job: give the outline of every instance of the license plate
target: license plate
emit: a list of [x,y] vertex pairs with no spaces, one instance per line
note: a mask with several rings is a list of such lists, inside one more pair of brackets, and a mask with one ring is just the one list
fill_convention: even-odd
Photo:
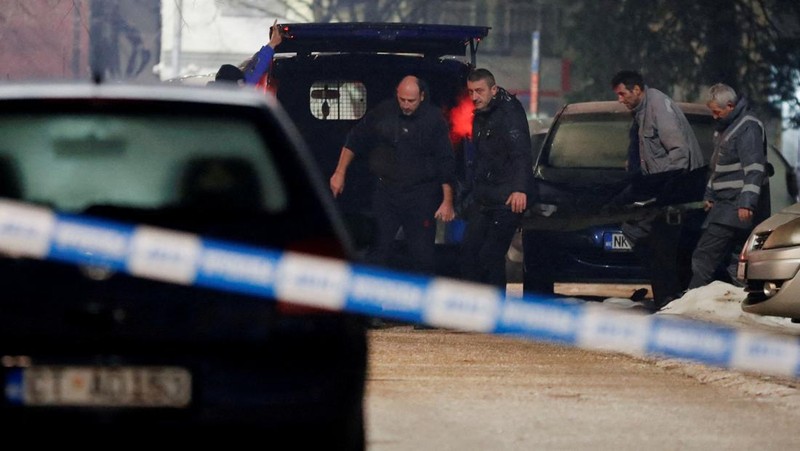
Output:
[[630,243],[624,235],[624,234],[617,232],[610,232],[604,234],[604,249],[614,251],[632,251],[632,247]]
[[176,367],[119,367],[97,366],[33,366],[11,370],[8,374],[5,393],[9,401],[15,404],[31,406],[82,406],[105,407],[161,407],[180,408],[188,406],[191,399],[191,375],[187,369]]

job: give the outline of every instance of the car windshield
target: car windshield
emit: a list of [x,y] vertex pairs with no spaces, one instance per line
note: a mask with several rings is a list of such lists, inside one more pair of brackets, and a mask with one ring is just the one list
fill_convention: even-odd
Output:
[[[548,165],[557,168],[596,168],[624,170],[627,157],[631,119],[629,114],[604,114],[593,114],[566,115],[561,118],[557,127],[552,135],[548,157]],[[709,115],[687,115],[707,160],[712,150],[713,122]]]
[[568,117],[564,117],[553,135],[549,156],[549,164],[554,167],[582,168],[586,167],[605,168],[617,168],[624,169],[628,145],[628,131],[632,122],[629,115],[574,115]]
[[0,117],[0,161],[1,195],[39,203],[64,211],[81,211],[92,205],[113,205],[137,208],[159,208],[174,204],[203,203],[208,206],[217,198],[236,198],[243,202],[249,201],[267,211],[278,211],[287,204],[284,188],[264,141],[252,123],[233,118],[162,115],[111,114],[105,112],[86,114],[63,113],[43,114],[5,114]]

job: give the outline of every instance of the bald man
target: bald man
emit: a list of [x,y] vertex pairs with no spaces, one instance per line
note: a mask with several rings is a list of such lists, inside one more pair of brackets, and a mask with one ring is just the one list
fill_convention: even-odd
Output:
[[447,124],[441,112],[426,100],[427,91],[423,80],[411,75],[402,78],[396,89],[396,99],[387,99],[368,112],[350,132],[342,149],[337,167],[330,179],[330,188],[334,197],[339,196],[345,188],[346,172],[354,158],[368,158],[370,171],[377,178],[372,203],[376,224],[376,233],[368,257],[368,262],[380,266],[390,266],[392,245],[401,227],[409,250],[411,268],[402,268],[426,274],[435,273],[435,248],[436,220],[448,222],[454,219],[453,188],[455,181],[455,161]]

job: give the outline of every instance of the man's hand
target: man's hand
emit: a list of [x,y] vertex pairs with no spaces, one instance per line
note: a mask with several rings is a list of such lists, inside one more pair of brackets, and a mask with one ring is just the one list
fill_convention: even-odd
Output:
[[524,212],[527,206],[527,194],[520,192],[512,192],[505,204],[511,207],[512,212],[516,213],[520,213]]
[[280,28],[277,23],[277,18],[274,22],[270,29],[270,39],[268,44],[272,49],[276,49],[276,48],[282,41],[282,36]]
[[745,208],[738,208],[738,217],[741,222],[748,222],[752,219],[753,215],[753,211],[749,209]]
[[344,188],[345,182],[345,175],[342,173],[337,171],[331,176],[330,181],[330,188],[332,193],[335,199],[339,194],[341,194]]
[[439,207],[435,213],[434,216],[435,219],[445,221],[443,222],[448,222],[452,221],[455,217],[455,212],[453,207],[452,202],[448,202],[444,201]]
[[714,203],[713,201],[705,200],[704,203],[704,211],[708,212],[711,208],[713,208]]

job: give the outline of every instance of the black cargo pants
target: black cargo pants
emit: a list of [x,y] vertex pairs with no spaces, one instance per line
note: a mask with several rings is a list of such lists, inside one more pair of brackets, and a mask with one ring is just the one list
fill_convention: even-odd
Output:
[[482,208],[468,218],[466,229],[462,243],[461,266],[462,277],[471,281],[494,285],[506,292],[506,276],[505,257],[515,233],[520,224],[522,214],[514,213],[508,208],[489,209]]
[[[380,266],[395,266],[395,268],[431,275],[435,273],[435,252],[436,222],[434,215],[442,201],[442,189],[440,184],[432,183],[410,187],[392,185],[379,180],[373,196],[373,208],[376,224],[376,235],[367,259],[370,263]],[[398,250],[395,241],[401,228],[408,254],[407,260],[392,254]],[[397,267],[391,263],[406,260],[406,264]]]

